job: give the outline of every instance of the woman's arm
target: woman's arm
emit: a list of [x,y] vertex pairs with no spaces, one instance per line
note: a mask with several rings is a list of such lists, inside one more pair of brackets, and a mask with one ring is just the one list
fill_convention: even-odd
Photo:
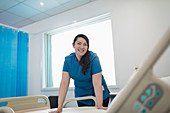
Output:
[[107,108],[108,107],[103,107],[103,96],[102,81],[102,73],[99,73],[92,75],[92,79],[95,92],[97,104],[98,109],[102,109],[106,110]]
[[68,72],[62,72],[62,79],[60,84],[59,93],[58,106],[58,108],[62,108],[66,95],[69,85],[70,81],[70,76]]
[[68,72],[62,72],[62,79],[60,85],[59,91],[58,102],[58,107],[57,111],[52,111],[49,113],[61,113],[62,111],[62,107],[66,96],[70,81],[70,76]]

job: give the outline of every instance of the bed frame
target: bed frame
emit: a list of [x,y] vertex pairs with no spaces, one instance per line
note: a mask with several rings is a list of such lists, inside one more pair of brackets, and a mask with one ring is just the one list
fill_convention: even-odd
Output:
[[[21,113],[29,111],[34,111],[39,110],[50,109],[50,105],[49,101],[47,97],[43,95],[44,96],[28,96],[18,97],[2,98],[0,100],[0,104],[1,102],[5,102],[7,103],[6,107],[8,107],[12,109],[15,113]],[[3,107],[4,110],[6,108],[4,107]],[[0,106],[1,109],[0,110],[2,110],[2,106],[1,108]]]

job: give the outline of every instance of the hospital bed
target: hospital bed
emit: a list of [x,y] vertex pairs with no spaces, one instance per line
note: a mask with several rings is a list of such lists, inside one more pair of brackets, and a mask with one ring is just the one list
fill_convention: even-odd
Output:
[[[7,106],[0,107],[0,113],[22,113],[37,112],[41,113],[42,112],[46,112],[50,110],[50,105],[49,101],[47,97],[43,95],[39,96],[28,96],[16,97],[4,98],[0,99],[0,103],[4,103],[5,101],[6,105]],[[72,101],[83,100],[90,99],[94,100],[95,104],[95,106],[97,106],[96,97],[92,96],[87,96],[85,97],[73,98],[66,100],[63,104],[63,108],[65,108],[66,104],[67,104]],[[68,110],[69,112],[69,109],[65,110],[67,111]]]
[[[167,31],[148,57],[144,62],[141,67],[131,78],[128,83],[118,94],[111,103],[108,108],[108,110],[100,110],[96,108],[98,107],[85,107],[67,108],[63,108],[63,113],[90,113],[88,112],[95,113],[169,113],[170,111],[170,85],[165,82],[159,78],[158,78],[153,74],[152,70],[154,65],[169,45],[170,43],[170,26]],[[48,113],[49,111],[56,110],[57,108],[55,109],[48,109],[36,111],[31,111],[26,113]]]

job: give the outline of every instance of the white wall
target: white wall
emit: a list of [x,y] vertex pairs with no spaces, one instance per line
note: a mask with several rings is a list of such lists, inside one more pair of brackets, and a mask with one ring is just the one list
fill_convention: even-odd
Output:
[[[57,95],[59,91],[52,91],[48,92],[44,91],[41,91],[41,79],[43,74],[42,65],[42,33],[65,25],[72,24],[74,20],[81,21],[93,17],[106,13],[110,12],[111,13],[113,33],[113,38],[115,58],[116,74],[118,84],[116,87],[120,89],[126,85],[128,79],[134,71],[134,67],[139,65],[143,62],[155,45],[160,39],[166,30],[170,25],[170,0],[98,0],[96,1],[78,8],[73,9],[64,13],[57,15],[30,25],[22,28],[26,32],[30,33],[29,66],[28,94],[29,95],[37,95],[41,94],[50,95]],[[170,49],[168,49],[156,66],[155,65],[154,71],[159,77],[166,76],[170,75],[170,69],[169,71],[170,63]],[[74,95],[71,90],[68,94],[70,97]]]

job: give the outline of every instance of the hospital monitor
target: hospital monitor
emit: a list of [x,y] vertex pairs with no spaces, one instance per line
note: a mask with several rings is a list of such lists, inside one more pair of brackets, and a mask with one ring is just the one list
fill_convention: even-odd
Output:
[[167,31],[148,57],[144,62],[141,67],[132,77],[127,84],[114,99],[108,108],[107,113],[170,113],[170,86],[155,76],[152,71],[154,65],[159,58],[169,45],[170,43],[170,26]]

